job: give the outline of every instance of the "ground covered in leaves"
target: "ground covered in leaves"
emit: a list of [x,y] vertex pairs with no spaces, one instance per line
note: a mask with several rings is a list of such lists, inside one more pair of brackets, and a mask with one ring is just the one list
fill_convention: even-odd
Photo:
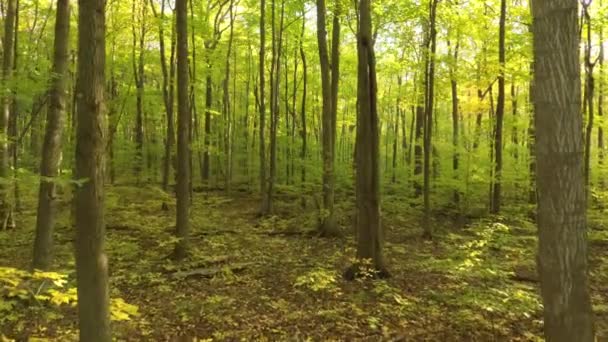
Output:
[[[385,253],[392,278],[385,280],[344,281],[341,275],[356,254],[351,221],[353,202],[338,202],[338,215],[345,237],[335,239],[319,238],[308,232],[316,226],[317,214],[313,200],[288,189],[280,189],[276,203],[276,216],[264,218],[257,217],[259,199],[245,191],[226,196],[219,192],[195,193],[192,208],[192,253],[186,261],[174,262],[168,258],[175,242],[172,236],[175,208],[171,197],[155,187],[114,186],[107,190],[107,249],[110,261],[113,330],[119,340],[174,340],[179,336],[192,340],[301,340],[484,341],[541,341],[542,321],[535,266],[535,226],[515,210],[504,217],[484,218],[458,218],[438,212],[434,222],[436,237],[432,242],[421,239],[419,210],[397,195],[383,197],[383,223],[386,229]],[[66,341],[77,339],[74,279],[73,230],[69,224],[69,205],[62,205],[56,236],[56,272],[32,274],[28,272],[35,219],[34,192],[25,194],[17,230],[0,232],[0,340],[39,338]],[[599,335],[608,338],[608,222],[603,209],[595,208],[590,215],[591,263],[591,285]],[[340,198],[353,198],[344,193]]]

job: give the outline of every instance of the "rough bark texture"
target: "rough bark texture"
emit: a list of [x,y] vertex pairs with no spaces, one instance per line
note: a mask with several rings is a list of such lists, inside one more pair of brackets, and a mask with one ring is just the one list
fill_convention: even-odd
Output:
[[46,131],[43,146],[40,170],[41,179],[39,191],[36,230],[33,258],[33,268],[46,270],[51,266],[52,260],[53,232],[56,206],[55,187],[54,177],[57,177],[60,161],[62,134],[65,118],[69,54],[69,16],[70,11],[69,0],[58,0],[56,13],[55,32],[52,77],[49,92],[49,105],[47,111]]
[[[379,154],[379,135],[377,105],[377,85],[375,59],[372,36],[372,26],[369,0],[359,0],[359,25],[357,39],[358,67],[358,93],[357,132],[356,143],[357,147],[356,158],[356,216],[357,238],[357,259],[365,265],[371,267],[381,277],[388,276],[383,256],[383,234],[380,217]],[[348,278],[353,278],[360,274],[361,265],[355,265],[344,274]],[[371,264],[366,265],[365,261]]]
[[583,142],[580,103],[580,90],[579,37],[576,0],[556,0],[552,1],[532,0],[534,46],[534,64],[535,80],[533,97],[536,114],[536,139],[539,243],[538,262],[544,308],[544,328],[547,341],[594,341],[593,317],[588,289],[587,262],[586,203],[583,163]]
[[176,194],[177,201],[176,224],[176,236],[180,239],[175,248],[174,255],[175,259],[181,259],[187,256],[188,251],[190,188],[190,129],[191,115],[188,100],[189,79],[188,71],[188,43],[187,20],[187,7],[186,0],[176,0],[177,58],[177,89],[178,123],[177,179]]
[[78,309],[80,336],[80,341],[111,342],[111,336],[109,316],[108,262],[104,250],[105,227],[104,218],[104,191],[105,113],[104,93],[105,77],[105,1],[93,0],[79,0],[79,32],[77,98],[77,129],[75,179],[83,183],[74,187],[74,202],[76,233],[76,260],[78,295]]

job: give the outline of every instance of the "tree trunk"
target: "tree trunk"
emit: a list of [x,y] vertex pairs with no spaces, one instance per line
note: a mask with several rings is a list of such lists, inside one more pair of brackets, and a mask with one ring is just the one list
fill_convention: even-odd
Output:
[[[600,175],[600,181],[599,183],[600,187],[605,188],[606,182],[604,178],[604,172],[603,168],[605,156],[604,153],[604,140],[603,117],[603,109],[604,93],[603,95],[604,87],[604,44],[600,42],[598,62],[599,63],[598,92],[598,115],[600,122],[598,126],[598,140],[597,144],[598,148],[598,160]],[[603,28],[600,24],[599,33],[599,41],[603,43]],[[600,2],[600,8],[601,6],[601,0]]]
[[266,25],[265,21],[266,15],[266,0],[261,0],[260,14],[260,38],[259,61],[259,118],[260,122],[259,129],[259,138],[260,142],[259,151],[259,163],[260,170],[259,174],[260,178],[260,190],[262,197],[260,212],[263,216],[268,212],[268,200],[266,172],[266,144],[265,139],[266,123],[265,80],[265,76],[266,32]]
[[[453,148],[452,167],[454,175],[454,179],[458,181],[459,163],[459,103],[458,94],[457,71],[460,42],[458,37],[455,45],[453,57],[453,65],[450,70],[450,76],[452,107],[452,142]],[[460,189],[455,189],[453,196],[454,202],[457,206],[460,201]]]
[[427,52],[428,64],[428,69],[426,69],[426,77],[427,83],[425,89],[425,107],[424,138],[424,184],[423,195],[424,205],[423,236],[428,239],[432,238],[433,233],[430,218],[430,168],[431,170],[430,160],[432,152],[432,138],[433,114],[434,94],[435,63],[436,41],[436,10],[438,0],[430,0],[430,11],[429,16],[430,26],[429,31],[430,51]]
[[[2,83],[3,81],[5,89],[13,76],[15,22],[16,12],[16,0],[8,0],[5,7],[3,50]],[[14,228],[13,213],[13,207],[10,198],[11,182],[3,182],[0,185],[0,230],[10,228]],[[13,99],[13,94],[9,91],[5,91],[2,97],[2,114],[0,117],[0,135],[7,137],[9,133],[10,116]],[[3,139],[0,143],[0,178],[7,180],[11,178],[9,148],[8,139]]]
[[[175,71],[174,55],[175,53],[175,41],[173,31],[171,40],[170,69],[167,65],[164,32],[164,18],[165,0],[162,0],[161,5],[159,28],[160,61],[163,80],[162,83],[162,90],[166,116],[167,127],[165,143],[162,178],[162,184],[163,190],[168,191],[169,189],[170,173],[172,162],[173,147],[175,143],[174,114],[173,101],[173,79]],[[151,3],[151,7],[156,18],[154,3]]]
[[75,180],[83,183],[74,187],[74,196],[73,201],[75,213],[76,239],[76,262],[78,297],[78,309],[80,336],[80,341],[108,342],[112,340],[110,330],[109,311],[108,261],[104,251],[105,228],[104,217],[104,190],[105,114],[104,92],[105,78],[105,1],[79,0],[78,42],[77,125]]
[[539,246],[538,263],[544,311],[544,330],[547,341],[595,341],[593,317],[588,286],[586,215],[586,197],[583,162],[584,154],[581,128],[580,97],[579,31],[576,0],[558,0],[552,1],[532,0],[534,44],[534,69],[535,79],[533,99],[536,116],[536,138]]
[[132,9],[132,31],[133,41],[132,54],[133,72],[136,88],[136,114],[135,137],[136,152],[135,165],[134,169],[137,183],[141,182],[141,174],[143,169],[144,159],[143,153],[144,135],[144,110],[143,106],[144,84],[144,63],[145,35],[146,31],[145,27],[146,7],[146,3],[142,1],[142,5],[140,20],[141,27],[138,33],[136,25],[137,0],[133,0]]
[[188,75],[188,50],[187,7],[186,0],[176,0],[175,10],[176,14],[177,48],[177,95],[178,115],[177,174],[176,197],[177,201],[176,218],[176,235],[179,240],[175,247],[174,256],[177,259],[182,259],[186,257],[188,252],[189,225],[190,185],[190,132],[191,114],[188,101],[189,82]]
[[499,25],[499,61],[498,90],[494,147],[495,165],[491,206],[491,213],[496,214],[500,213],[501,201],[501,190],[503,159],[503,128],[505,101],[505,32],[506,10],[506,0],[501,0],[501,7]]
[[371,29],[372,25],[371,20],[370,0],[360,0],[358,8],[359,12],[359,24],[357,38],[358,70],[358,85],[357,97],[358,101],[356,151],[356,203],[357,251],[357,263],[346,272],[345,277],[351,279],[361,276],[364,268],[371,267],[375,272],[375,276],[382,278],[389,276],[385,266],[383,254],[383,233],[380,216],[379,151],[379,138],[377,104],[377,85],[375,59]]
[[49,92],[49,103],[47,111],[47,121],[40,168],[40,181],[36,227],[33,256],[33,269],[48,270],[52,263],[53,231],[56,212],[56,200],[55,187],[60,161],[62,134],[65,118],[68,73],[70,8],[69,0],[58,0],[56,13],[55,32],[52,77]]
[[596,63],[591,61],[592,38],[591,19],[588,7],[592,2],[588,3],[583,5],[583,17],[587,27],[584,59],[585,69],[585,90],[583,98],[584,103],[582,107],[587,109],[588,117],[585,135],[585,148],[584,171],[585,186],[588,188],[590,184],[590,171],[592,133],[594,124],[594,109],[593,105],[594,89],[594,81],[593,70]]
[[229,87],[230,77],[230,58],[232,54],[232,50],[234,33],[234,22],[236,14],[234,11],[234,0],[230,0],[229,8],[230,16],[230,31],[228,43],[226,66],[225,67],[225,75],[223,83],[223,114],[225,127],[224,136],[224,159],[225,166],[224,181],[224,190],[228,195],[230,191],[232,173],[232,152],[231,139],[232,133],[232,123],[230,111],[231,106],[230,101]]
[[[302,142],[300,154],[301,164],[301,172],[300,179],[303,192],[305,191],[306,177],[306,168],[307,146],[307,134],[306,107],[308,84],[308,77],[307,75],[308,71],[306,53],[303,45],[306,21],[304,18],[302,24],[302,28],[300,40],[300,55],[302,60],[303,70],[303,85],[300,115],[301,119],[301,127],[300,134]],[[302,205],[305,205],[304,199]],[[306,13],[304,9],[302,13]]]
[[334,168],[335,158],[334,151],[335,149],[337,96],[339,78],[339,58],[340,24],[338,14],[334,12],[334,22],[332,38],[332,49],[331,62],[329,54],[327,40],[326,15],[326,7],[325,0],[317,0],[317,36],[320,62],[322,86],[322,121],[323,163],[323,209],[320,215],[320,220],[319,231],[322,236],[334,236],[339,234],[334,212],[335,181]]

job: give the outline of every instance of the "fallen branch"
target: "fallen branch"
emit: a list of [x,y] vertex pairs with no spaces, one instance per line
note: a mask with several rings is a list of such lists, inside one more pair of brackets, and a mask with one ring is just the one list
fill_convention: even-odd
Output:
[[174,273],[171,277],[178,279],[183,279],[196,277],[205,278],[212,278],[217,275],[224,272],[228,271],[234,273],[238,273],[243,271],[250,266],[254,264],[253,262],[249,262],[245,263],[239,263],[227,266],[220,267],[200,268],[192,270],[186,271],[182,271]]

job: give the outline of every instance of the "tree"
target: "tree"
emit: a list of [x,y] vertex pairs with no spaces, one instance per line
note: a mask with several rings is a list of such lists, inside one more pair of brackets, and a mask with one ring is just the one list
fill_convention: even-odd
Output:
[[494,148],[495,165],[494,174],[491,205],[491,213],[496,214],[500,213],[501,201],[501,183],[503,163],[503,127],[505,107],[505,32],[506,10],[506,0],[501,0],[500,4],[499,37],[499,64],[498,87],[498,98],[497,100]]
[[78,296],[78,310],[80,334],[80,341],[111,342],[109,314],[108,263],[104,250],[105,227],[104,218],[104,192],[105,124],[104,120],[105,54],[105,1],[87,0],[79,0],[78,42],[78,76],[76,88],[77,96],[77,126],[75,180],[79,183],[75,188],[73,201],[75,213],[76,239],[76,261]]
[[265,148],[266,118],[265,85],[265,78],[266,32],[266,25],[265,21],[266,15],[266,4],[265,0],[261,0],[260,7],[260,36],[259,59],[259,92],[258,96],[259,118],[259,140],[260,144],[259,149],[259,159],[260,169],[259,173],[260,177],[260,191],[262,196],[260,212],[263,215],[267,214],[269,210],[269,202],[267,189],[266,168],[266,153]]
[[318,46],[321,70],[322,88],[322,131],[323,153],[323,209],[319,227],[319,231],[322,236],[333,236],[338,234],[337,225],[334,213],[335,181],[334,170],[337,105],[337,98],[339,78],[339,54],[340,34],[339,1],[335,1],[333,25],[331,61],[329,54],[327,41],[326,12],[325,0],[317,0],[317,32]]
[[53,230],[56,208],[56,196],[55,189],[58,172],[61,150],[62,133],[65,122],[65,115],[68,72],[70,8],[69,0],[58,0],[57,5],[53,62],[53,77],[51,81],[49,92],[49,104],[47,112],[47,120],[40,169],[41,178],[38,199],[38,205],[33,258],[33,268],[47,270],[52,264]]
[[533,97],[535,113],[538,202],[538,212],[537,217],[539,240],[538,263],[544,311],[544,326],[545,336],[548,341],[594,341],[593,317],[588,286],[586,218],[586,198],[584,168],[584,149],[580,106],[581,90],[579,55],[579,30],[576,0],[558,0],[552,1],[532,0],[534,47],[534,88]]
[[[136,113],[135,138],[136,148],[135,173],[137,182],[141,182],[141,174],[143,167],[144,158],[143,154],[144,146],[144,102],[145,70],[144,57],[146,36],[147,30],[146,26],[147,6],[147,1],[141,1],[140,8],[137,7],[138,0],[132,0],[132,54],[132,62],[133,74],[136,87]],[[140,26],[139,31],[136,24],[139,17]],[[135,16],[140,9],[140,16]]]
[[356,209],[357,257],[359,264],[352,265],[344,274],[348,280],[362,275],[362,266],[369,262],[377,277],[383,278],[389,276],[383,257],[383,234],[380,217],[379,152],[379,134],[377,104],[377,86],[375,58],[372,36],[372,25],[370,0],[358,0],[358,13],[359,19],[357,35],[358,76],[357,89],[358,110],[357,115],[356,160]]
[[186,257],[188,252],[189,218],[190,194],[190,132],[191,114],[189,106],[188,95],[189,88],[188,53],[187,4],[186,0],[176,0],[176,5],[175,9],[176,17],[177,45],[177,104],[178,116],[177,171],[176,200],[177,205],[176,220],[176,234],[179,240],[175,247],[173,256],[177,259],[182,259]]
[[167,129],[166,130],[165,144],[163,164],[162,181],[162,187],[166,192],[169,188],[169,184],[171,165],[175,166],[173,158],[173,147],[175,143],[174,110],[174,88],[175,66],[175,33],[173,28],[171,38],[171,48],[169,61],[170,67],[167,66],[167,62],[164,33],[165,7],[166,5],[165,0],[161,0],[160,17],[158,17],[153,1],[155,0],[150,0],[152,11],[155,17],[159,18],[158,30],[159,32],[159,49],[160,63],[162,74],[162,87],[163,101],[165,108]]
[[[5,92],[1,99],[2,103],[2,113],[0,116],[0,135],[5,137],[0,143],[0,177],[5,181],[0,184],[0,229],[14,228],[13,211],[10,195],[11,184],[8,180],[11,175],[10,170],[10,160],[8,139],[9,133],[10,117],[13,100],[12,92]],[[5,88],[13,76],[14,50],[15,27],[16,13],[16,0],[8,0],[6,6],[5,13],[3,48],[2,81]]]
[[423,187],[424,215],[423,227],[424,231],[423,236],[428,239],[432,238],[432,229],[430,219],[430,187],[431,167],[430,160],[432,152],[432,141],[434,105],[435,97],[435,70],[436,38],[437,34],[436,25],[436,13],[438,0],[430,0],[429,7],[429,51],[426,52],[425,73],[425,84],[424,137],[424,183]]

